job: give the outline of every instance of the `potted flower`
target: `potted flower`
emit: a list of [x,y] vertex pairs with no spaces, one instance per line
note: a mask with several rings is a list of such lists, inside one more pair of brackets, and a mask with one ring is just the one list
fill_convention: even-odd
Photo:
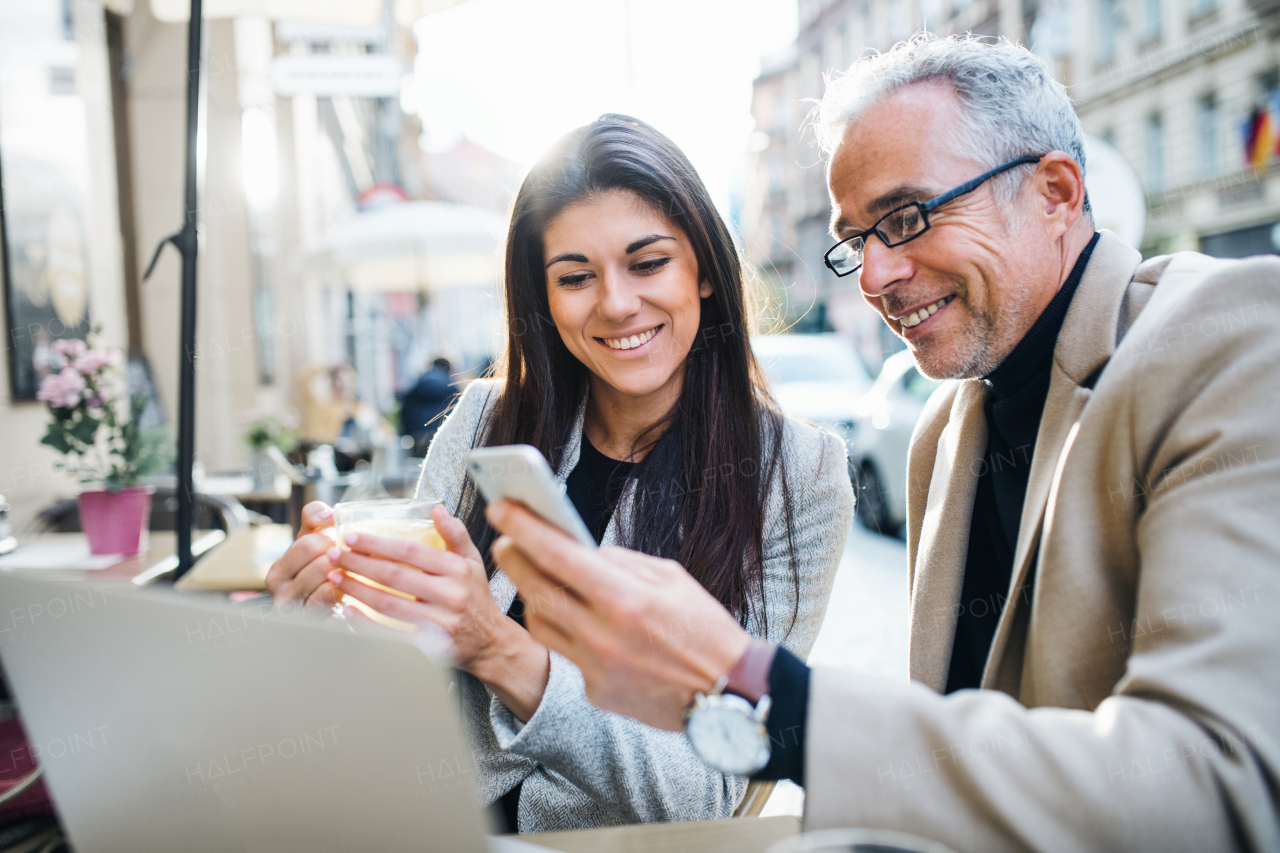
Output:
[[278,467],[271,460],[267,453],[268,448],[273,446],[279,448],[285,454],[292,452],[298,445],[297,432],[291,419],[268,415],[254,416],[255,412],[249,411],[242,416],[247,423],[244,440],[250,449],[250,464],[253,474],[254,490],[267,489],[274,487]]
[[[138,394],[127,401],[122,399],[122,355],[118,349],[90,348],[83,340],[71,339],[55,341],[54,348],[64,363],[60,371],[45,376],[37,397],[47,404],[52,417],[42,442],[63,454],[62,468],[77,477],[82,486],[98,485],[98,489],[84,489],[78,497],[81,524],[93,554],[136,554],[145,547],[153,487],[138,485],[141,478],[166,469],[173,453],[168,429],[159,427],[141,431],[138,424],[148,398]],[[127,409],[127,417],[122,417],[121,408]]]

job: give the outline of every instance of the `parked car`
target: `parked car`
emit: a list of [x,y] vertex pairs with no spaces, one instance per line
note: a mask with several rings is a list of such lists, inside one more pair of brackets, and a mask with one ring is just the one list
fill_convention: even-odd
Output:
[[857,496],[857,515],[865,528],[895,535],[905,522],[906,503],[905,498],[907,458],[910,439],[928,396],[941,384],[920,374],[910,353],[904,350],[889,357],[869,391],[859,401],[850,448],[850,463]]
[[[860,402],[873,386],[870,374],[850,342],[837,334],[785,334],[756,336],[753,340],[753,349],[768,376],[775,399],[786,414],[816,424],[842,438],[852,454],[856,446],[853,440],[857,424]],[[857,470],[851,466],[851,477]]]

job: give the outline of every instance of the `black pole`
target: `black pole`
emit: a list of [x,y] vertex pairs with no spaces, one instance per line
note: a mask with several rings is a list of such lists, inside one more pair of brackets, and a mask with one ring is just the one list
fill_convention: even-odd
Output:
[[175,578],[184,575],[192,566],[191,541],[194,516],[194,485],[193,480],[195,413],[195,364],[198,236],[197,154],[202,42],[202,0],[191,0],[188,36],[185,196],[185,218],[183,227],[175,242],[182,255],[179,401],[177,459],[177,554],[179,562]]
[[194,485],[193,480],[194,444],[196,309],[197,288],[196,271],[198,244],[197,147],[199,127],[199,104],[202,45],[202,0],[191,0],[188,37],[186,143],[184,223],[181,231],[164,239],[157,248],[142,278],[148,280],[154,270],[165,244],[172,243],[182,255],[179,374],[179,400],[177,450],[177,492],[178,508],[176,525],[178,566],[175,579],[186,573],[192,566],[191,541],[194,518]]

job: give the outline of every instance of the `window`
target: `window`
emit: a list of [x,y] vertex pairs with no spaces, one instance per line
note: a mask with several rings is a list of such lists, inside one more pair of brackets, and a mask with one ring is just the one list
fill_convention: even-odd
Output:
[[1162,27],[1162,0],[1143,0],[1144,16],[1143,38],[1148,41],[1156,39],[1161,35]]
[[891,0],[889,14],[890,40],[894,43],[908,39],[912,33],[911,10],[905,0]]
[[849,17],[847,27],[844,54],[846,58],[845,66],[852,64],[866,47],[866,25],[865,12],[860,10]]
[[843,70],[847,63],[842,55],[843,41],[843,35],[839,29],[831,28],[823,39],[823,57],[822,64],[826,70]]
[[1147,191],[1155,191],[1163,188],[1165,181],[1165,175],[1163,125],[1162,117],[1158,112],[1147,117],[1145,130],[1146,136],[1146,167]]
[[1216,10],[1218,5],[1217,0],[1193,0],[1191,7],[1191,15],[1193,19],[1207,14]]
[[1217,175],[1220,167],[1219,136],[1219,115],[1216,95],[1209,93],[1197,101],[1197,119],[1199,143],[1199,169],[1202,177],[1210,178]]
[[1116,0],[1099,0],[1098,8],[1099,12],[1098,23],[1097,58],[1100,64],[1114,60],[1116,52],[1116,42],[1117,20]]

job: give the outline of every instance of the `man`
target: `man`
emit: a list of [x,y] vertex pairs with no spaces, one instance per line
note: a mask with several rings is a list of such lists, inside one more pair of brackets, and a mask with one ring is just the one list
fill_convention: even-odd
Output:
[[836,274],[858,273],[862,294],[911,349],[923,374],[948,381],[935,393],[916,428],[909,459],[910,683],[809,668],[782,650],[757,644],[675,564],[609,548],[591,553],[513,504],[494,505],[495,557],[529,603],[526,624],[538,638],[582,668],[592,702],[667,729],[680,730],[697,694],[736,693],[754,707],[768,693],[769,763],[756,778],[791,778],[806,786],[806,827],[871,826],[915,832],[962,850],[1280,850],[1280,449],[1275,438],[1280,418],[1280,261],[1219,261],[1189,252],[1144,262],[1110,233],[1095,234],[1085,194],[1082,131],[1066,95],[1032,55],[1019,48],[964,39],[919,38],[882,56],[860,61],[830,87],[819,112],[838,242],[826,259]]
[[434,360],[431,368],[420,376],[416,383],[401,396],[400,433],[414,439],[413,456],[425,457],[428,446],[438,427],[441,416],[450,408],[458,393],[458,388],[450,376],[451,364],[447,358],[439,357]]

